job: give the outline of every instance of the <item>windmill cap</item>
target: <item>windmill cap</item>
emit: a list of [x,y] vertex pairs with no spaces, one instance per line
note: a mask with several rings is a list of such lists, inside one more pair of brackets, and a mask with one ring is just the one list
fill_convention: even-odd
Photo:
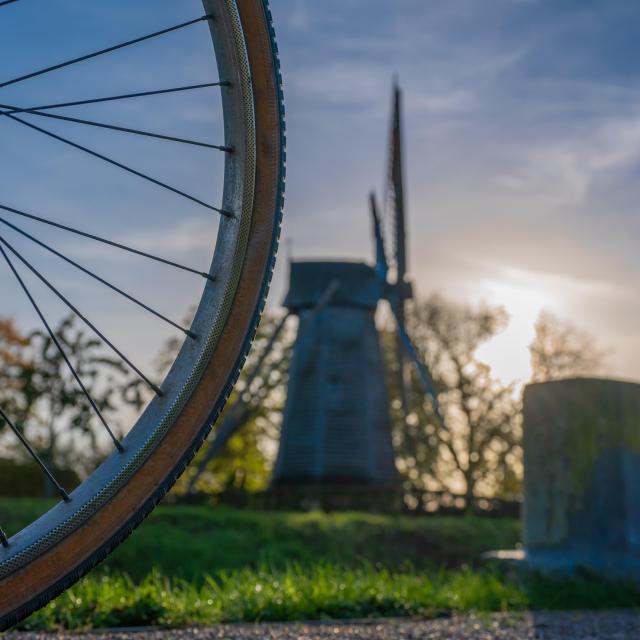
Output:
[[298,261],[291,264],[290,284],[289,291],[283,305],[294,312],[308,308],[313,308],[335,282],[339,286],[326,304],[330,306],[356,307],[374,310],[383,296],[383,285],[372,267],[362,262],[314,261]]

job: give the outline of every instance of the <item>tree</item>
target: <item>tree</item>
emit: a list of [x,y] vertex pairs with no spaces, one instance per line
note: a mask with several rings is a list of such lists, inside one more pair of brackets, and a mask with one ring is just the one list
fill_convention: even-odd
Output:
[[[392,409],[398,464],[408,491],[440,491],[464,495],[467,507],[471,508],[475,497],[513,494],[519,489],[520,469],[520,406],[514,384],[505,385],[493,377],[489,366],[478,359],[476,353],[479,347],[507,325],[507,316],[504,309],[453,303],[435,295],[411,305],[407,320],[408,330],[433,376],[446,426],[442,428],[438,423],[416,375],[412,373],[410,390],[411,412],[403,417],[398,389],[393,389],[393,381],[397,376],[391,376]],[[390,344],[388,333],[384,342]],[[389,358],[393,367],[393,355]]]
[[[111,442],[84,393],[75,380],[58,348],[47,332],[37,330],[28,335],[21,364],[16,367],[15,378],[17,382],[16,399],[11,416],[43,459],[53,468],[70,468],[83,475],[90,471],[111,448]],[[121,361],[108,356],[101,342],[89,336],[76,326],[74,317],[68,316],[53,330],[56,337],[96,405],[108,423],[112,421],[124,402],[123,398],[124,390],[130,383],[127,369]],[[26,457],[26,453],[20,446],[14,450],[21,457]]]
[[19,398],[20,386],[19,376],[22,369],[27,366],[26,349],[29,343],[28,339],[19,332],[10,319],[0,319],[0,404],[5,412],[13,413],[16,409],[16,404]]
[[547,311],[542,311],[539,316],[535,325],[535,338],[529,347],[531,356],[532,376],[532,382],[542,382],[556,379],[580,376],[592,375],[601,370],[604,360],[604,352],[597,347],[595,339],[587,332],[580,329],[570,322],[563,321]]

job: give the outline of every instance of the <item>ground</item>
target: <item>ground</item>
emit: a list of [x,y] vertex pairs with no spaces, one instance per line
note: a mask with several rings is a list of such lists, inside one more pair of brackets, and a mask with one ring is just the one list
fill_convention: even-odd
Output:
[[94,638],[102,640],[343,640],[627,640],[640,637],[640,613],[624,612],[584,613],[529,613],[517,615],[500,614],[489,616],[457,616],[427,621],[401,620],[385,621],[365,621],[346,623],[328,622],[304,624],[221,625],[213,627],[201,627],[178,630],[160,630],[154,629],[70,635],[66,634],[36,634],[18,633],[5,635],[5,640],[90,640]]

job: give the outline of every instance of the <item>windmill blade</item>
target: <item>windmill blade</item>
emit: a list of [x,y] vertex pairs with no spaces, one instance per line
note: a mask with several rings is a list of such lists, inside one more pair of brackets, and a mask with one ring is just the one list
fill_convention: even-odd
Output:
[[327,288],[319,298],[311,313],[307,318],[308,321],[313,320],[329,303],[340,287],[340,282],[333,279]]
[[406,222],[403,157],[402,104],[402,93],[396,81],[393,90],[393,110],[391,126],[391,141],[389,183],[391,203],[391,220],[394,246],[394,259],[396,271],[396,283],[404,282],[407,272]]
[[[395,270],[395,278],[392,284],[390,297],[395,308],[399,323],[404,326],[407,299],[411,297],[411,289],[407,282],[407,258],[405,194],[404,188],[403,147],[402,114],[402,94],[397,81],[394,79],[392,113],[390,135],[389,170],[387,187],[388,195],[385,204],[390,205],[390,223],[393,246],[392,257]],[[398,380],[403,411],[406,417],[409,412],[409,400],[407,370],[405,355],[405,350],[398,337],[396,348],[396,355],[398,363]]]
[[204,472],[209,462],[216,457],[242,425],[244,425],[249,417],[251,411],[248,404],[239,403],[237,402],[228,412],[220,428],[217,430],[214,438],[209,445],[198,466],[196,472],[190,481],[186,492],[189,494],[194,492],[196,484]]
[[[240,394],[228,411],[222,423],[201,459],[196,471],[187,488],[187,493],[193,493],[197,482],[204,472],[208,463],[220,453],[229,441],[246,423],[251,413],[252,405],[243,401],[243,394]],[[271,352],[290,315],[288,312],[276,326],[264,350],[250,374],[245,387],[245,391],[249,389],[261,371],[268,356]],[[313,321],[322,310],[331,300],[339,288],[339,282],[334,279],[323,293],[305,321]],[[283,363],[283,359],[279,359],[267,370],[267,377],[270,372],[280,368]]]
[[435,415],[441,427],[447,429],[445,421],[441,411],[433,379],[426,364],[422,361],[416,348],[408,333],[404,324],[400,319],[397,307],[392,304],[391,306],[396,323],[399,338],[408,356],[413,363],[418,373],[421,383],[426,394],[429,398]]
[[382,281],[387,282],[389,268],[386,253],[384,238],[382,232],[380,217],[375,193],[371,191],[370,198],[370,207],[372,218],[376,252],[376,258],[375,271]]
[[[201,459],[196,471],[187,488],[187,493],[192,493],[197,482],[208,464],[220,451],[246,421],[250,412],[249,406],[242,402],[242,392],[229,409],[222,423]],[[249,389],[261,371],[267,358],[270,354],[290,315],[287,312],[275,327],[262,353],[248,377],[245,387],[245,391]]]

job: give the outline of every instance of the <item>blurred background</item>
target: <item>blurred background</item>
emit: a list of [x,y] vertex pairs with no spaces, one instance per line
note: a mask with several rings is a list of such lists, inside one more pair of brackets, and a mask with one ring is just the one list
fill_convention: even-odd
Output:
[[[524,0],[272,1],[284,77],[287,112],[287,201],[282,245],[265,317],[239,383],[209,442],[158,511],[111,560],[100,578],[26,624],[41,627],[427,614],[460,609],[637,606],[638,588],[589,576],[553,586],[542,577],[524,586],[484,568],[481,553],[520,547],[524,468],[522,399],[524,385],[580,377],[640,380],[638,216],[637,212],[640,127],[637,30],[640,8],[633,2]],[[290,362],[315,362],[313,352],[296,356],[305,317],[339,327],[356,321],[331,316],[331,299],[318,303],[323,287],[303,309],[283,306],[295,265],[309,260],[358,261],[380,267],[368,196],[376,191],[391,280],[397,277],[398,193],[403,193],[409,299],[401,298],[417,361],[426,365],[433,388],[426,389],[421,371],[398,343],[397,325],[384,294],[369,310],[378,336],[362,348],[380,358],[381,392],[370,388],[360,405],[379,406],[392,472],[349,475],[363,448],[313,440],[309,461],[340,446],[344,460],[330,473],[273,473],[293,455],[282,448],[293,377],[311,382],[311,396],[324,406],[344,392],[367,385],[362,370],[335,382],[334,393],[320,389],[318,372]],[[46,150],[3,121],[2,182],[12,187],[12,206],[77,220],[89,202],[100,232],[177,259],[206,267],[217,223],[192,207],[103,174],[67,150]],[[0,272],[0,400],[18,416],[43,457],[73,486],[103,459],[107,448],[63,363],[6,276]],[[28,71],[54,52],[70,50],[51,27],[73,16],[74,51],[89,49],[97,35],[108,43],[122,38],[122,23],[134,34],[190,18],[201,10],[199,2],[111,2],[108,7],[64,0],[55,21],[23,5],[0,27],[0,59],[15,58],[14,72]],[[6,95],[9,102],[53,101],[72,92],[72,97],[136,89],[216,80],[205,30],[197,36],[175,35],[174,49],[144,49],[105,72],[63,71],[53,82]],[[123,434],[148,398],[146,390],[53,302],[48,308],[67,347],[90,379],[97,402]],[[131,358],[160,380],[182,340],[98,296],[93,286],[77,284],[61,267],[57,275],[110,327]],[[52,492],[6,431],[1,434],[0,519],[12,534],[50,504]],[[200,151],[158,154],[153,142],[119,141],[93,133],[85,139],[211,199],[220,187]],[[115,279],[155,296],[164,311],[189,323],[200,285],[178,275],[167,281],[132,262],[67,241],[65,250],[98,266],[109,264]],[[222,122],[200,93],[173,97],[159,108],[128,104],[118,113],[129,123],[220,139]],[[26,46],[16,26],[28,18],[39,46]],[[359,435],[364,448],[379,436],[364,429]]]

